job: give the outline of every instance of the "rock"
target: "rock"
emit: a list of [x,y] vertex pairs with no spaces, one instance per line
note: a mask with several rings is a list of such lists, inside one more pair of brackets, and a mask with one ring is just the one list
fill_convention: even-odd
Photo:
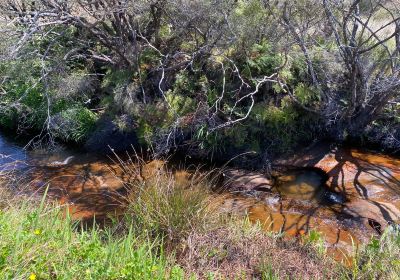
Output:
[[223,178],[224,176],[223,184],[223,188],[232,191],[248,191],[252,190],[261,191],[270,191],[273,186],[273,180],[266,177],[264,174],[260,173],[252,172],[244,170],[234,169],[230,169],[223,172]]
[[68,157],[63,161],[54,161],[48,164],[48,167],[60,167],[65,166],[71,163],[71,161],[76,157],[74,156],[70,156]]
[[278,192],[281,195],[291,198],[311,200],[312,199],[318,198],[326,191],[323,185],[325,181],[324,177],[320,174],[313,170],[305,169],[300,169],[291,171],[287,174],[281,175],[276,178],[276,188]]
[[[384,230],[388,225],[398,223],[400,219],[400,160],[380,154],[352,149],[339,148],[332,150],[327,146],[322,145],[311,150],[307,150],[288,159],[281,160],[274,164],[295,166],[305,168],[318,168],[325,171],[329,177],[327,183],[328,188],[335,194],[340,194],[340,201],[343,206],[341,213],[353,220],[359,220],[367,227],[371,228],[370,221],[372,220],[381,225],[381,230]],[[376,227],[373,228],[376,232]]]

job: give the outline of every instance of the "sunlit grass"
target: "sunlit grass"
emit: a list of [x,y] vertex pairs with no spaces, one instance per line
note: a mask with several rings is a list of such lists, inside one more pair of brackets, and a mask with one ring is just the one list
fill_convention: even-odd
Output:
[[148,279],[182,279],[182,273],[180,268],[172,264],[160,251],[160,240],[156,238],[150,240],[145,237],[134,234],[133,229],[129,229],[121,235],[116,232],[117,227],[113,226],[103,229],[95,226],[88,229],[79,226],[80,224],[72,221],[66,213],[66,209],[55,204],[41,203],[27,199],[21,205],[14,204],[0,211],[0,273],[1,279]]
[[207,186],[201,185],[180,186],[175,184],[174,180],[167,176],[163,176],[145,183],[140,189],[130,196],[128,211],[128,215],[132,218],[133,222],[137,227],[153,236],[160,236],[172,242],[175,242],[185,238],[191,231],[196,230],[204,229],[216,221],[218,214],[210,212],[210,196]]

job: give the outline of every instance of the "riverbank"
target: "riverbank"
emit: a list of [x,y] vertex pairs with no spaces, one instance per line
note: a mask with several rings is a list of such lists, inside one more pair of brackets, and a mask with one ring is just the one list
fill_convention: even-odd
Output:
[[[289,276],[297,278],[319,277],[330,271],[320,272],[319,264],[325,262],[322,255],[314,255],[313,245],[302,247],[296,242],[284,241],[263,231],[259,225],[252,225],[246,220],[224,217],[211,210],[213,198],[208,191],[209,187],[203,182],[196,185],[180,185],[165,175],[158,175],[139,190],[133,189],[123,215],[112,217],[102,226],[78,222],[72,219],[73,205],[67,204],[62,205],[46,198],[47,189],[41,200],[37,197],[16,196],[1,187],[0,232],[0,275],[5,279],[154,279],[210,279],[231,279],[235,277],[273,277],[272,279]],[[298,267],[296,262],[301,259],[308,259],[303,265]]]
[[[221,198],[220,207],[226,212],[249,216],[252,221],[262,223],[266,230],[285,234],[296,238],[315,230],[322,234],[326,247],[340,261],[353,253],[353,246],[368,243],[371,237],[379,237],[388,225],[397,224],[400,218],[400,187],[398,181],[400,177],[400,160],[382,155],[326,145],[320,145],[304,151],[290,158],[274,162],[274,170],[270,174],[231,167],[215,168],[196,162],[158,160],[142,160],[135,156],[122,158],[115,155],[109,159],[90,155],[80,154],[65,150],[63,152],[31,154],[26,167],[19,171],[26,178],[23,193],[40,193],[49,185],[49,196],[65,204],[70,204],[71,213],[76,219],[91,220],[93,216],[102,217],[123,213],[123,205],[137,182],[145,182],[160,173],[168,174],[181,184],[190,184],[195,174],[210,177],[213,193]],[[68,164],[55,166],[54,162],[62,163],[67,158],[72,159]],[[19,184],[23,181],[20,177]]]
[[[71,220],[69,204],[61,205],[50,200],[23,196],[17,197],[2,190],[0,209],[0,275],[5,279],[169,279],[327,279],[374,279],[378,277],[394,280],[400,268],[397,262],[400,255],[398,244],[400,236],[397,231],[389,230],[379,239],[375,239],[358,249],[351,266],[344,267],[327,258],[322,236],[315,231],[296,239],[284,239],[283,235],[267,232],[258,224],[251,224],[245,217],[217,215],[214,210],[211,214],[206,206],[210,207],[213,197],[206,193],[207,186],[201,183],[201,190],[196,191],[194,186],[183,188],[166,178],[158,183],[147,184],[141,195],[140,203],[130,204],[124,215],[102,226],[84,224]],[[138,201],[134,196],[130,202]]]

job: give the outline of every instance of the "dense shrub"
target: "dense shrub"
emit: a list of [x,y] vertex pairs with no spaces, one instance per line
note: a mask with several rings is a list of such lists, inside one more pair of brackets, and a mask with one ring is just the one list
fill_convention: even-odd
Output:
[[64,141],[69,142],[67,141],[81,142],[93,132],[95,128],[97,119],[97,115],[88,109],[87,108],[75,106],[75,107],[64,110],[60,112],[54,116],[51,122],[51,129],[53,134],[58,137]]
[[[142,1],[95,4],[90,2],[70,1],[65,5],[54,5],[47,0],[35,1],[26,5],[11,4],[18,0],[9,0],[10,5],[0,5],[6,23],[11,20],[2,44],[0,73],[4,76],[0,105],[0,125],[23,132],[29,130],[51,134],[63,141],[81,142],[90,138],[97,118],[111,119],[114,124],[124,123],[120,118],[127,115],[134,121],[127,127],[121,127],[121,131],[135,130],[142,145],[152,146],[161,153],[184,147],[207,156],[227,152],[228,156],[251,150],[264,153],[267,146],[277,153],[286,152],[316,136],[342,141],[361,137],[374,126],[388,122],[399,113],[386,114],[391,104],[396,103],[399,86],[397,55],[399,44],[396,21],[386,22],[387,18],[395,17],[397,4],[387,1],[378,6],[352,1],[344,3],[310,0],[290,3],[228,0],[220,1]],[[372,31],[381,26],[380,36],[387,38],[379,41]],[[28,21],[30,11],[40,11],[39,16]],[[54,21],[51,15],[55,13],[63,16],[63,20]],[[371,19],[360,28],[358,21],[365,18]],[[332,15],[343,15],[349,12],[348,16],[339,16],[335,21]],[[382,138],[384,134],[362,139]]]

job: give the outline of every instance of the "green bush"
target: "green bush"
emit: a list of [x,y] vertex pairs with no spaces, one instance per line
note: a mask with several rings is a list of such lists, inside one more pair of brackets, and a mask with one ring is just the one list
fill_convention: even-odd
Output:
[[0,74],[4,77],[4,81],[2,85],[3,94],[0,103],[0,125],[9,128],[14,129],[18,127],[36,130],[40,130],[46,119],[46,100],[43,91],[43,85],[39,79],[40,69],[39,61],[35,60],[29,60],[25,61],[18,61],[4,62],[0,64]]
[[1,107],[0,122],[0,127],[3,127],[7,129],[12,130],[16,128],[16,126],[15,128],[17,118],[17,114],[15,109],[11,108],[6,105],[8,107],[2,108]]
[[307,106],[312,105],[320,100],[320,96],[316,90],[311,87],[308,86],[303,83],[298,83],[294,91],[294,93],[298,101],[303,105]]
[[252,48],[248,58],[246,62],[244,74],[249,78],[263,76],[267,76],[272,74],[276,72],[278,67],[280,66],[283,61],[279,53],[273,51],[271,45],[265,40],[264,40],[258,44],[255,44]]
[[62,111],[56,115],[53,121],[52,126],[52,131],[54,135],[60,138],[65,141],[81,142],[86,139],[95,128],[98,117],[95,113],[84,107],[78,106],[73,107],[73,108]]
[[314,137],[314,127],[317,127],[318,119],[313,116],[303,112],[299,109],[288,99],[283,99],[280,107],[269,105],[264,103],[260,103],[255,106],[251,116],[255,123],[253,121],[253,131],[257,132],[260,136],[269,142],[270,148],[279,153],[282,152],[286,152],[291,150],[301,143],[305,143]]

